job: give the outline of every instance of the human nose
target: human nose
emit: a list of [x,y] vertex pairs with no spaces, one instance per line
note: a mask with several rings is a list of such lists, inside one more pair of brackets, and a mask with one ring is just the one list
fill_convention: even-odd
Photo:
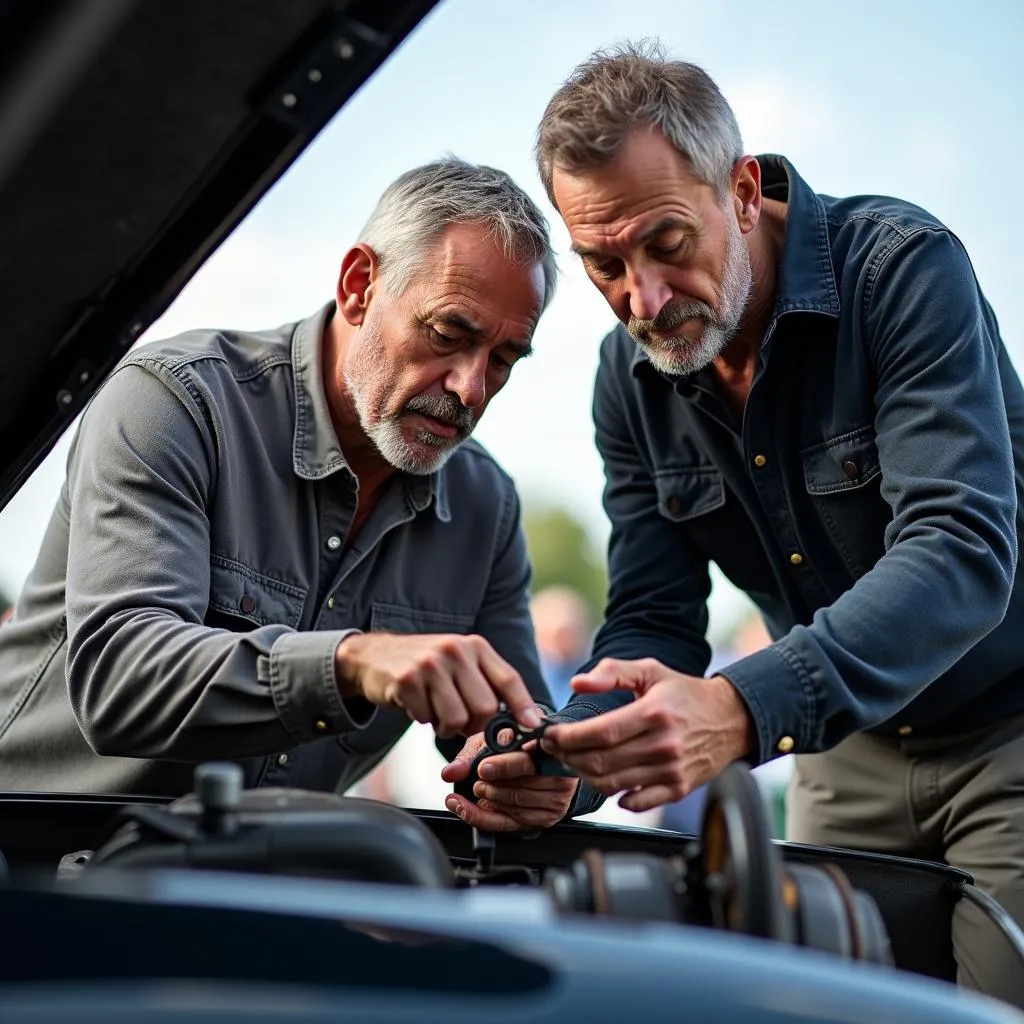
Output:
[[482,405],[486,397],[486,373],[488,352],[468,352],[462,354],[446,375],[445,384],[446,390],[457,395],[464,407],[474,409]]
[[647,321],[654,320],[671,298],[671,289],[667,282],[655,270],[634,268],[627,271],[627,286],[629,290],[629,310],[636,319]]

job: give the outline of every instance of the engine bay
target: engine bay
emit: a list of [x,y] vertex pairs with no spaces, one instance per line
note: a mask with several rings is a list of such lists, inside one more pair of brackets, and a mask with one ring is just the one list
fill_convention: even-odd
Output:
[[679,837],[661,853],[587,848],[560,865],[498,856],[504,837],[473,830],[469,856],[451,854],[421,818],[399,808],[370,800],[288,789],[242,790],[240,769],[228,762],[198,766],[194,793],[165,807],[129,806],[116,816],[95,848],[65,855],[57,871],[63,882],[109,867],[123,870],[182,868],[389,884],[437,890],[498,889],[538,893],[555,915],[571,918],[591,917],[714,929],[812,949],[842,958],[892,966],[893,958],[887,928],[874,898],[853,885],[837,864],[786,864],[772,841],[766,811],[754,780],[745,767],[734,764],[710,786],[700,837]]

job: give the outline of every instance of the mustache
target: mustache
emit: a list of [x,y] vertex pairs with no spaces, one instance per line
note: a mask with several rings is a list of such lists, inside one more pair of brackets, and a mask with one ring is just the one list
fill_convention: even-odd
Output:
[[718,319],[714,311],[706,303],[695,301],[666,304],[653,320],[643,320],[631,315],[626,327],[629,334],[642,344],[651,344],[653,334],[665,334],[674,330],[687,321],[696,318],[701,318],[711,324],[718,324]]
[[446,423],[456,428],[460,433],[469,435],[475,425],[476,417],[473,410],[463,405],[455,395],[446,393],[442,395],[420,395],[412,397],[405,405],[402,411],[426,415]]

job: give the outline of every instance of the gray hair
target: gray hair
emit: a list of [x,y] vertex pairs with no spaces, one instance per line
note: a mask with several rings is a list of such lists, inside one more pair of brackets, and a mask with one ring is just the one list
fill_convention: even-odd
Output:
[[557,269],[546,218],[526,193],[503,171],[450,157],[406,171],[384,191],[359,238],[373,249],[378,258],[385,287],[390,294],[400,294],[423,263],[431,246],[449,224],[479,223],[487,228],[509,261],[522,266],[542,265],[544,280],[543,311],[555,292]]
[[535,153],[540,175],[549,198],[554,203],[552,180],[555,167],[575,173],[605,165],[617,155],[629,130],[639,123],[658,128],[688,161],[693,175],[714,188],[721,201],[728,195],[732,169],[743,153],[742,139],[733,111],[712,79],[697,65],[667,59],[658,41],[642,41],[595,52],[575,69],[548,104],[538,128]]

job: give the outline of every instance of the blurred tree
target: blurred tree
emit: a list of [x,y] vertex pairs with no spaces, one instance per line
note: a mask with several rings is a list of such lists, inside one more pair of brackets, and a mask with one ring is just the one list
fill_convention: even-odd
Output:
[[590,610],[594,621],[599,622],[603,614],[607,588],[607,577],[603,554],[597,552],[594,544],[583,523],[565,508],[550,505],[524,503],[523,524],[533,568],[532,588],[535,593],[546,586],[558,584],[573,587],[582,595]]

